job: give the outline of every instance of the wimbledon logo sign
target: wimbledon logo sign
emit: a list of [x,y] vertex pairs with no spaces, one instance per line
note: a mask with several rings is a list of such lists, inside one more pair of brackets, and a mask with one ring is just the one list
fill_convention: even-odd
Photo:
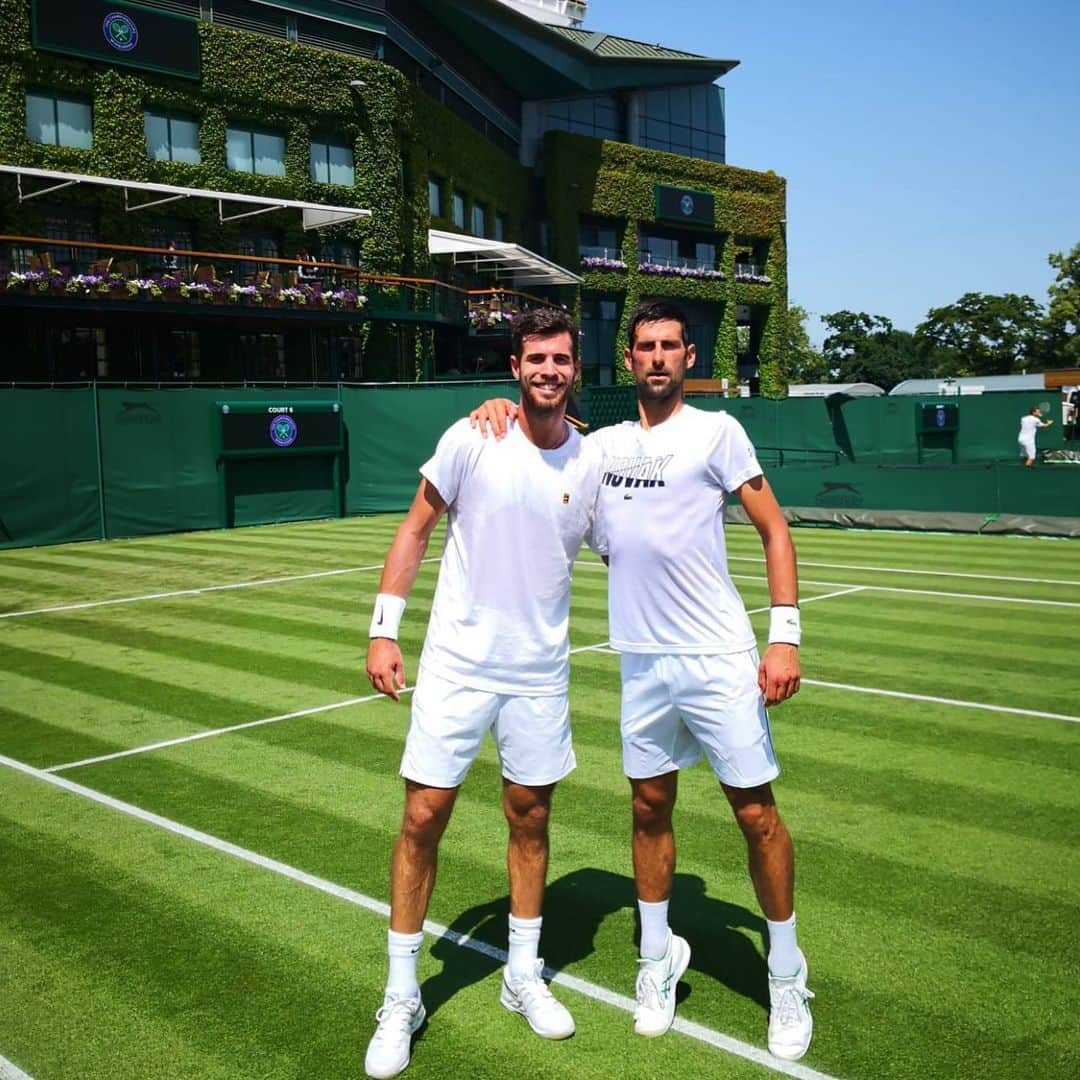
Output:
[[129,16],[120,12],[111,12],[105,18],[102,25],[103,34],[107,43],[113,48],[119,51],[126,52],[131,50],[137,45],[139,36],[137,26]]
[[291,446],[296,440],[298,433],[298,428],[294,419],[287,415],[274,415],[270,422],[269,432],[271,440],[275,445],[283,448]]
[[693,197],[687,193],[681,196],[680,205],[680,209],[684,216],[690,216],[694,213],[695,207],[695,203]]

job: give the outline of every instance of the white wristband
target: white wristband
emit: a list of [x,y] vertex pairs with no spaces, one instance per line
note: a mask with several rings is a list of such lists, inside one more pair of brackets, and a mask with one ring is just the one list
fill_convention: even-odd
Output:
[[795,605],[775,605],[770,608],[770,621],[768,637],[768,644],[783,643],[799,646],[801,642],[801,620],[799,608]]
[[369,638],[386,638],[397,640],[401,619],[406,606],[406,600],[402,597],[392,594],[378,593],[369,630]]

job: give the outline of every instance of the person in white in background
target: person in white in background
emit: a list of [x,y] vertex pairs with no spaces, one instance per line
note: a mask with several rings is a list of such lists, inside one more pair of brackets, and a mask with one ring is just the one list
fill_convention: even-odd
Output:
[[[636,382],[639,420],[598,430],[586,440],[602,444],[605,464],[599,504],[598,544],[609,556],[609,643],[621,656],[623,765],[631,786],[633,814],[632,854],[642,932],[636,992],[635,1031],[644,1036],[661,1036],[674,1020],[677,982],[690,964],[689,943],[669,930],[668,911],[675,869],[675,842],[672,821],[679,771],[705,756],[719,780],[747,843],[750,875],[769,930],[769,1050],[778,1057],[796,1061],[806,1053],[813,1034],[806,959],[796,943],[793,844],[775,803],[770,782],[779,775],[765,707],[791,698],[800,685],[796,555],[788,527],[742,425],[724,412],[705,412],[683,403],[683,381],[696,356],[682,309],[661,300],[639,305],[630,316],[625,363]],[[725,505],[736,494],[763,542],[772,607],[768,649],[759,661],[752,627],[728,573],[724,533]],[[501,434],[513,403],[494,400],[474,411],[472,420]]]
[[1025,458],[1024,465],[1030,468],[1034,463],[1037,455],[1036,444],[1036,434],[1038,430],[1047,428],[1053,424],[1052,420],[1043,421],[1040,407],[1036,406],[1031,409],[1029,414],[1022,417],[1018,437],[1018,441],[1021,455]]
[[435,879],[437,851],[460,787],[487,731],[495,736],[503,775],[503,807],[509,827],[507,860],[510,886],[509,953],[499,1000],[545,1038],[562,1039],[574,1034],[574,1020],[544,983],[538,950],[548,854],[548,818],[554,786],[575,767],[568,708],[570,587],[573,561],[592,527],[601,468],[599,448],[586,443],[565,419],[566,400],[580,369],[578,326],[565,312],[542,308],[527,313],[514,324],[511,369],[519,384],[522,405],[517,428],[505,441],[483,440],[465,419],[448,428],[426,465],[415,499],[387,554],[371,625],[367,669],[373,688],[397,701],[406,681],[397,636],[400,618],[436,523],[448,512],[447,536],[413,699],[401,770],[405,783],[405,810],[392,858],[388,984],[364,1064],[368,1077],[394,1077],[409,1064],[412,1037],[426,1018],[416,973],[423,924]]

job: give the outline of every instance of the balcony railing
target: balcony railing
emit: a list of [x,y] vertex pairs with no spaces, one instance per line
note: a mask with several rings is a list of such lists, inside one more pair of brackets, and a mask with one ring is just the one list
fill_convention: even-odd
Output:
[[627,264],[623,259],[620,249],[589,245],[579,245],[579,254],[583,268],[587,270],[627,270]]
[[642,249],[639,253],[639,266],[650,265],[668,268],[677,269],[717,270],[715,259],[699,259],[691,257],[671,256],[662,256]]
[[[354,266],[314,260],[160,248],[63,239],[0,235],[0,299],[23,297],[65,303],[124,301],[136,305],[156,300],[181,304],[229,304],[251,309],[291,308],[311,313],[342,311],[370,318],[444,323],[483,332],[508,332],[511,319],[524,310],[551,303],[540,297],[506,288],[468,290],[432,279],[367,273]],[[56,251],[64,251],[64,263],[54,261]]]
[[737,281],[745,283],[767,284],[771,284],[771,279],[764,273],[764,268],[756,264],[741,262],[735,263],[735,276]]

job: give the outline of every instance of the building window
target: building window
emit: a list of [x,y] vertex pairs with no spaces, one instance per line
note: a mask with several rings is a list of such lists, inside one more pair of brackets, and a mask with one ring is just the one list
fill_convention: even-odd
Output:
[[559,130],[603,139],[622,140],[625,136],[624,110],[615,94],[602,94],[586,97],[544,103],[540,131]]
[[614,372],[617,352],[616,348],[619,324],[619,302],[613,298],[591,298],[582,300],[582,325],[581,357],[584,381],[596,385],[610,385],[614,380]]
[[464,193],[455,190],[452,194],[452,218],[453,224],[460,229],[465,229],[465,198]]
[[616,260],[621,258],[621,222],[584,216],[579,223],[579,254],[584,257]]
[[718,243],[715,239],[688,234],[672,233],[668,234],[642,232],[639,238],[639,262],[643,264],[649,263],[666,267],[695,269],[712,271],[717,269]]
[[237,239],[236,246],[238,254],[253,257],[263,257],[274,261],[264,262],[239,261],[236,265],[236,276],[242,280],[256,274],[267,272],[274,274],[280,273],[282,268],[279,261],[282,249],[280,236],[275,231],[249,231],[241,234]]
[[346,186],[353,186],[355,182],[354,161],[352,148],[341,140],[325,139],[312,139],[310,146],[310,160],[311,180],[316,182]]
[[38,91],[28,91],[26,95],[26,135],[29,141],[50,145],[88,149],[92,148],[92,109],[88,100]]
[[641,145],[678,154],[722,163],[725,159],[725,130],[723,92],[720,87],[710,84],[705,86],[671,87],[644,92],[640,138]]
[[441,218],[443,215],[442,196],[442,183],[437,177],[429,177],[428,184],[429,213],[432,218]]
[[[45,214],[45,235],[51,240],[65,240],[81,242],[85,244],[98,240],[95,215],[87,209],[56,207],[47,210]],[[89,263],[99,257],[96,248],[84,246],[76,247],[50,246],[49,253],[55,265],[75,271],[87,268]]]
[[507,231],[507,215],[504,213],[496,213],[495,217],[494,238],[497,242],[502,242],[506,241]]
[[195,119],[149,109],[144,111],[144,127],[148,156],[154,161],[173,161],[191,164],[201,164],[199,144],[199,124]]
[[478,201],[474,201],[472,212],[471,233],[476,236],[481,237],[486,236],[486,226],[487,210],[485,205]]
[[283,134],[260,129],[235,127],[230,125],[227,129],[227,165],[230,170],[273,176],[285,176],[285,138]]

